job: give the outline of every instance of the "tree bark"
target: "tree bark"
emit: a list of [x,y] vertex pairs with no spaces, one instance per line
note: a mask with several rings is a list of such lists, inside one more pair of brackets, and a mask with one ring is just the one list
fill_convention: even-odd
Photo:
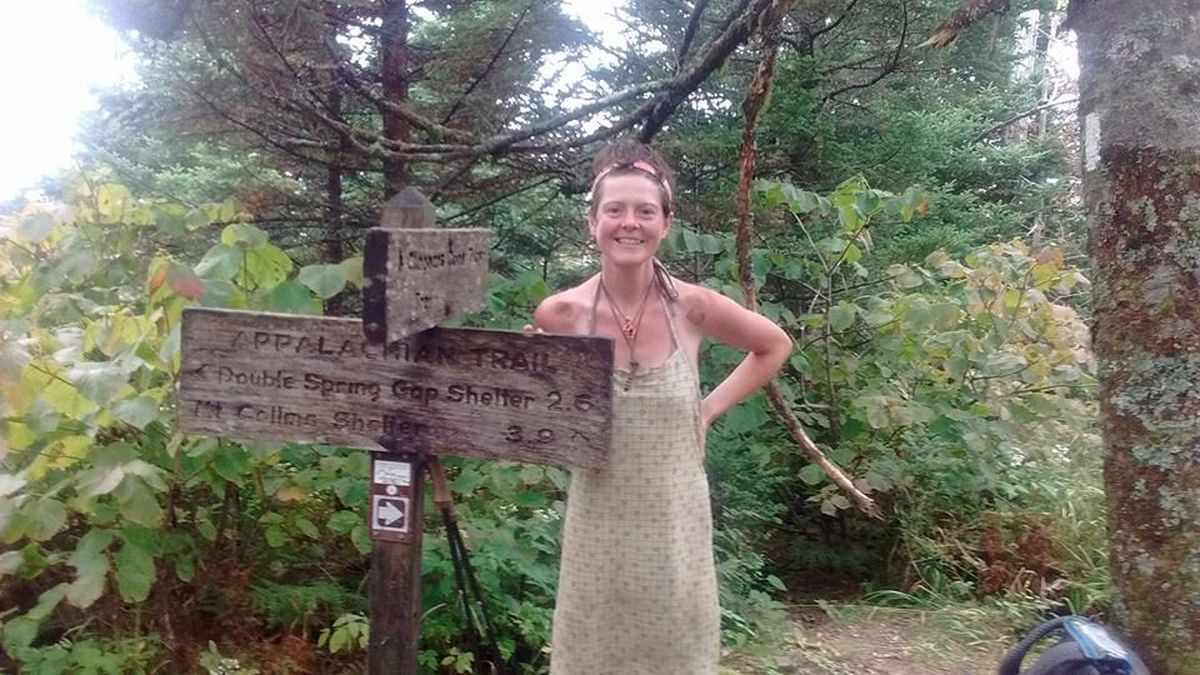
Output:
[[1111,567],[1115,586],[1117,620],[1153,672],[1168,675],[1200,675],[1200,445],[1200,133],[1200,0],[1073,0],[1069,20],[1078,34],[1081,71],[1080,124],[1083,136],[1084,196],[1091,224],[1091,254],[1096,268],[1094,344],[1098,356]]
[[[382,19],[380,47],[381,51],[383,100],[394,105],[403,105],[408,101],[409,73],[408,42],[409,18],[406,0],[386,0]],[[380,106],[384,140],[395,142],[407,142],[411,133],[408,120],[393,107]],[[405,161],[393,155],[384,155],[383,162],[385,199],[399,192],[408,182],[408,173]]]

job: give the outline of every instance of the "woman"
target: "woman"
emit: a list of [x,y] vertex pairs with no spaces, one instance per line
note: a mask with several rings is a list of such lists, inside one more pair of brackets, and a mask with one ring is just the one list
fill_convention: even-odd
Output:
[[[707,288],[670,279],[654,257],[672,222],[672,174],[667,164],[651,147],[619,142],[596,157],[588,226],[601,255],[601,272],[580,285],[547,298],[535,311],[535,328],[550,333],[607,336],[615,341],[615,365],[611,455],[607,469],[574,471],[568,497],[560,578],[552,634],[551,675],[716,674],[719,651],[719,616],[708,488],[703,466],[704,438],[709,423],[769,381],[791,352],[791,340],[784,331],[764,317]],[[708,396],[700,397],[696,367],[699,345],[707,337],[749,352],[745,359]]]

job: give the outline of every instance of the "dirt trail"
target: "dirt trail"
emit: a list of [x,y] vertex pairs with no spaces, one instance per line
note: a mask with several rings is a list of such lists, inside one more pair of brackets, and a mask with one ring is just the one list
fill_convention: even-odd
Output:
[[989,675],[993,673],[1007,645],[1002,629],[989,628],[987,617],[959,611],[926,611],[856,606],[829,606],[793,610],[792,634],[782,636],[782,643],[768,653],[735,653],[722,660],[721,675]]

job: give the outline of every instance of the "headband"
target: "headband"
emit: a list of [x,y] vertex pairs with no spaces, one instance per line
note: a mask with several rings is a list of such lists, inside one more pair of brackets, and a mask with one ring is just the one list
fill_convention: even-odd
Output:
[[591,187],[590,192],[594,194],[599,183],[603,179],[611,172],[617,169],[628,168],[636,169],[649,174],[657,180],[666,192],[668,200],[668,206],[673,199],[673,193],[668,181],[663,177],[659,173],[650,163],[640,160],[630,162],[622,162],[612,163],[596,174]]

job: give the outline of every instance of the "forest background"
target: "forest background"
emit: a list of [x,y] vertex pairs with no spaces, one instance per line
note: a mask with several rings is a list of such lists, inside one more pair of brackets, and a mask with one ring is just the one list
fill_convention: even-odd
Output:
[[[617,15],[622,39],[596,34],[549,0],[403,1],[96,0],[95,9],[126,34],[137,55],[140,83],[109,95],[87,125],[79,170],[44,184],[52,202],[13,201],[2,206],[9,235],[0,241],[0,609],[5,666],[33,672],[352,672],[362,667],[367,625],[366,453],[354,450],[183,437],[176,429],[173,401],[182,308],[193,305],[357,316],[363,231],[377,223],[382,201],[400,185],[415,184],[434,201],[442,225],[493,230],[489,309],[460,323],[517,329],[549,290],[577,282],[596,269],[583,221],[589,155],[602,143],[627,134],[657,144],[678,169],[678,217],[662,257],[674,274],[743,299],[745,269],[762,311],[788,329],[797,346],[779,381],[781,396],[816,444],[881,511],[865,516],[801,447],[761,393],[728,414],[712,429],[708,445],[725,643],[740,655],[777,642],[797,608],[833,601],[912,607],[971,607],[976,613],[959,628],[973,639],[1010,640],[1048,610],[1105,613],[1109,599],[1087,278],[1071,77],[1047,57],[1063,11],[1054,0],[1027,0],[986,18],[944,50],[918,46],[958,4],[947,0],[804,0],[780,4],[756,0],[630,0]],[[522,672],[544,672],[566,472],[541,467],[448,460],[461,520],[501,638],[502,654]],[[471,672],[475,656],[455,607],[452,570],[444,538],[426,538],[422,664],[431,672]],[[737,257],[738,191],[748,110],[758,125],[753,237],[743,265]],[[710,387],[738,358],[723,347],[703,349],[703,384]],[[754,76],[777,48],[769,104],[753,113]]]

